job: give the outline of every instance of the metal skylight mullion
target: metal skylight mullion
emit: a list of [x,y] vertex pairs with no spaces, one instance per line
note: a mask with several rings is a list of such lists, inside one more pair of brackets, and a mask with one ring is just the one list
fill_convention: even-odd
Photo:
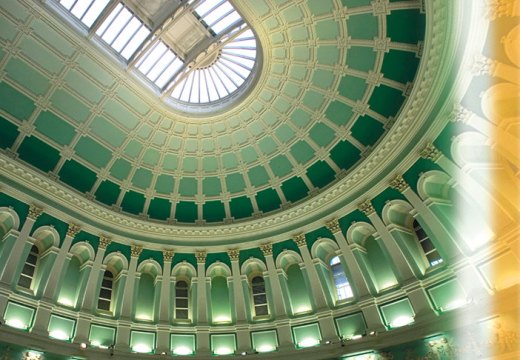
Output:
[[[215,89],[220,99],[221,98],[224,96],[220,95],[220,92],[215,80],[214,81],[212,70],[215,71],[211,68],[207,69],[207,70],[211,78]],[[225,88],[225,85],[221,82],[219,76],[218,78],[218,74],[215,73],[215,75],[223,87]],[[227,92],[227,89],[226,90]]]
[[[121,3],[122,6],[121,7],[117,13],[118,14],[114,14],[114,16],[111,20],[110,22],[100,34],[96,34],[102,39],[108,29],[109,29],[120,14],[125,8],[124,4]],[[111,15],[110,13],[109,15]]]
[[72,10],[78,2],[80,0],[74,0],[74,2],[72,4],[67,10],[72,13]]
[[173,56],[172,60],[171,60],[166,64],[164,68],[152,81],[155,83],[155,81],[163,75],[168,68],[174,61],[178,59],[178,58],[174,52],[172,50]]
[[[204,20],[204,16],[205,17],[210,13],[212,12],[219,7],[225,3],[229,1],[227,0],[223,0],[219,2],[219,3],[208,10],[203,14],[199,14],[200,18],[203,20]],[[198,13],[196,7],[194,10]],[[201,2],[206,2],[204,1],[203,1]]]
[[[130,13],[130,17],[129,18],[121,28],[115,36],[114,38],[109,44],[112,48],[112,45],[132,20],[135,16],[134,15],[131,11],[127,9]],[[108,30],[108,27],[107,28]]]
[[[100,14],[91,26],[89,30],[89,32],[88,37],[92,37],[103,23],[120,3],[120,1],[118,0],[111,0],[102,11]],[[123,3],[121,5],[124,7]]]
[[251,71],[252,69],[252,67],[248,67],[245,65],[236,61],[235,60],[230,58],[226,56],[222,56],[222,59],[224,59],[237,65],[247,70]]
[[82,18],[78,18],[82,21],[83,21],[83,19],[88,12],[92,6],[96,1],[97,0],[92,0],[90,4],[87,7],[81,17]]
[[218,18],[215,20],[209,25],[207,26],[210,28],[214,26],[214,25],[218,23],[226,17],[232,13],[237,11],[233,8],[231,8],[228,12],[224,14],[219,18]]
[[[233,53],[232,55],[236,57],[242,58],[248,60],[255,61],[255,57],[250,57],[246,55],[236,54]],[[225,53],[228,55],[229,55],[229,53]],[[225,51],[223,48],[223,52]]]
[[165,47],[165,49],[161,54],[161,55],[157,57],[157,58],[145,74],[147,77],[148,75],[159,61],[161,58],[169,49],[166,45]]
[[[232,90],[230,90],[226,84],[222,79],[219,73],[215,70],[215,73],[225,88],[228,93],[228,94],[232,92]],[[213,68],[215,68],[219,69],[222,74],[227,77],[228,80],[238,87],[235,82],[231,80],[223,70],[219,67],[217,63],[216,63]]]
[[212,100],[209,99],[211,99],[209,91],[209,82],[207,78],[207,74],[206,73],[207,69],[204,69],[200,70],[204,76],[204,81],[206,85],[206,91],[208,102]]
[[226,46],[226,49],[246,50],[257,50],[257,47],[253,46],[238,46],[228,45],[230,46]]
[[[137,28],[136,29],[121,48],[122,49],[118,52],[121,53],[122,53],[126,47],[132,40],[137,33],[144,27],[144,25],[141,21],[141,25]],[[141,20],[137,18],[139,21]]]
[[220,64],[220,65],[224,66],[230,70],[238,76],[244,80],[247,78],[245,77],[236,71],[230,66],[224,62],[223,61],[219,61],[216,65]]

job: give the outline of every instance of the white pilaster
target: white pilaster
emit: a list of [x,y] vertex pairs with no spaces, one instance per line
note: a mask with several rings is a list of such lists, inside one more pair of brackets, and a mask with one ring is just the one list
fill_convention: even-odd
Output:
[[[196,254],[197,264],[197,324],[202,325],[206,325],[208,322],[207,304],[206,281],[205,268],[206,252],[202,251],[198,251]],[[208,347],[209,350],[209,344]]]
[[173,251],[163,251],[163,260],[164,258],[163,272],[161,286],[161,292],[159,314],[159,322],[162,324],[169,324],[171,321],[171,304],[170,300],[171,284],[171,269],[172,259],[174,254]]
[[244,295],[241,281],[241,277],[239,263],[239,250],[234,249],[227,252],[231,260],[232,269],[233,285],[234,300],[236,315],[236,323],[239,324],[247,322],[247,318]]
[[266,260],[268,274],[272,292],[272,296],[274,301],[274,306],[275,314],[277,319],[281,319],[286,317],[287,311],[283,301],[282,290],[280,282],[277,274],[277,270],[274,261],[272,253],[272,244],[268,243],[261,245],[261,249],[263,253]]
[[110,244],[111,240],[105,236],[101,236],[99,242],[97,251],[87,282],[84,295],[83,297],[80,296],[81,302],[80,307],[84,312],[92,313],[94,309],[95,303],[99,295],[99,284],[102,277],[102,261],[103,261],[107,246]]
[[142,251],[142,247],[132,245],[131,250],[131,258],[129,266],[128,273],[125,285],[123,296],[123,303],[122,307],[121,316],[124,319],[130,319],[132,315],[133,311],[134,290],[135,286],[136,278],[136,270],[139,256]]

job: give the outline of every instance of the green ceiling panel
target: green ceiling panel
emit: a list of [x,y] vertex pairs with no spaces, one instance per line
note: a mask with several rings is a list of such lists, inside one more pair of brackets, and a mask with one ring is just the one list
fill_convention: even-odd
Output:
[[130,130],[134,129],[139,123],[139,119],[125,107],[117,101],[110,99],[106,103],[104,109],[107,113],[107,114],[111,115],[113,119],[126,128]]
[[220,195],[222,190],[221,187],[221,182],[219,178],[217,177],[205,177],[202,182],[203,190],[203,194],[206,196],[216,196]]
[[352,100],[361,100],[366,91],[367,85],[364,79],[355,76],[345,75],[341,80],[338,89],[339,94],[343,96]]
[[18,21],[22,21],[26,20],[29,15],[29,14],[26,8],[17,2],[13,1],[3,1],[0,6],[1,8],[5,10]]
[[126,86],[122,86],[118,88],[118,96],[123,102],[129,106],[134,110],[144,116],[148,111],[149,113],[150,107],[133,91]]
[[179,193],[183,196],[193,196],[197,194],[197,178],[185,177],[180,179],[179,188]]
[[86,120],[90,113],[89,108],[76,98],[71,95],[63,89],[57,89],[51,97],[51,101],[55,108],[61,111],[66,115],[70,117],[70,119],[78,123],[82,123]]
[[326,125],[322,123],[317,123],[310,129],[309,134],[310,138],[318,145],[322,147],[326,147],[328,145],[335,139],[335,132]]
[[[302,80],[306,77],[307,73],[308,70],[306,66],[300,65],[292,65],[289,70],[289,76],[293,79],[297,81],[301,81]],[[279,100],[275,103],[275,108],[277,103],[279,103],[281,99],[277,99]],[[280,109],[282,112],[284,111]]]
[[281,14],[286,20],[289,23],[295,22],[299,20],[304,16],[298,6],[290,6],[285,9]]
[[96,200],[110,206],[116,203],[117,200],[122,189],[116,184],[108,180],[104,180],[106,181],[101,182],[96,191],[95,196]]
[[100,168],[105,167],[112,156],[112,152],[91,138],[86,136],[84,136],[79,139],[74,149],[77,155],[94,165]]
[[49,80],[44,75],[30,66],[23,60],[12,57],[3,70],[7,73],[7,77],[13,80],[35,95],[41,96],[46,94],[50,86]]
[[275,134],[278,139],[281,143],[287,143],[293,138],[295,134],[293,130],[287,125],[286,124],[282,124],[275,130]]
[[347,141],[340,141],[335,147],[331,149],[330,153],[330,157],[338,167],[346,170],[353,166],[360,158],[360,150],[353,145]]
[[32,27],[37,35],[38,37],[42,38],[45,42],[58,51],[62,55],[66,57],[71,57],[75,50],[76,50],[74,46],[60,34],[42,20],[35,19],[32,23]]
[[208,222],[219,222],[223,221],[226,215],[224,205],[221,201],[208,201],[203,204],[203,218]]
[[284,87],[283,92],[283,93],[292,98],[297,97],[300,93],[302,89],[301,87],[293,82],[287,82]]
[[309,190],[303,180],[299,177],[294,177],[283,182],[281,188],[285,196],[288,201],[295,202],[304,198],[308,195]]
[[339,27],[336,21],[330,20],[324,20],[322,21],[318,21],[315,25],[316,30],[317,34],[317,38],[320,40],[334,40],[338,38],[339,34]]
[[28,119],[35,109],[35,105],[31,99],[18,91],[4,82],[0,82],[0,99],[3,99],[0,102],[0,108],[8,113],[12,115],[19,120],[24,120]]
[[185,157],[183,160],[183,170],[186,172],[190,172],[192,173],[196,171],[197,169],[198,162],[198,158],[194,157]]
[[274,111],[270,110],[266,110],[263,117],[263,121],[268,125],[274,125],[278,123],[279,117]]
[[173,192],[174,184],[175,181],[173,177],[169,175],[162,174],[157,177],[157,178],[155,186],[155,191],[161,194],[169,194]]
[[300,46],[292,48],[291,55],[294,60],[299,61],[308,61],[310,58],[311,54],[311,50],[309,47],[305,46]]
[[123,211],[128,212],[135,215],[139,215],[143,211],[145,200],[144,194],[139,193],[129,190],[124,196],[121,203],[121,207]]
[[366,146],[373,145],[381,136],[384,132],[383,125],[378,121],[367,115],[359,117],[352,127],[351,132],[352,136]]
[[303,41],[307,40],[309,36],[307,28],[303,26],[297,26],[299,27],[294,26],[296,27],[291,27],[288,32],[290,38],[294,41]]
[[235,219],[239,219],[248,217],[252,216],[253,211],[253,207],[250,199],[245,196],[234,198],[230,200],[230,210],[231,216]]
[[45,172],[53,170],[60,158],[59,151],[34,136],[30,136],[24,138],[18,150],[19,158]]
[[74,160],[67,160],[63,165],[60,170],[58,175],[63,182],[71,186],[77,190],[81,192],[86,192],[90,191],[95,182],[97,178],[96,173]]
[[143,122],[139,128],[138,127],[137,134],[141,139],[146,140],[149,138],[152,132],[152,127],[149,125]]
[[165,170],[169,170],[172,171],[177,169],[178,167],[178,157],[172,154],[166,154],[164,157],[163,163],[163,167]]
[[304,164],[314,157],[315,153],[311,146],[304,141],[298,141],[291,147],[290,151],[292,155],[300,164]]
[[354,113],[351,107],[342,102],[338,101],[334,101],[330,103],[325,112],[326,117],[337,125],[342,126],[346,125],[349,121]]
[[250,163],[255,161],[258,159],[258,155],[255,150],[252,146],[249,146],[245,147],[240,150],[240,154],[242,159],[245,163]]
[[198,216],[197,215],[197,205],[194,203],[190,202],[180,201],[176,206],[175,217],[179,222],[194,223]]
[[313,15],[319,16],[321,15],[330,13],[334,11],[334,4],[332,0],[322,0],[318,2],[309,1],[308,3],[307,3],[310,10]]
[[319,188],[323,188],[330,183],[335,180],[335,173],[333,169],[324,161],[318,161],[309,167],[307,171],[307,175],[309,179],[313,184],[315,186]]
[[212,172],[216,171],[219,167],[217,160],[217,158],[213,156],[207,156],[203,158],[202,162],[203,170],[206,172]]
[[401,107],[405,99],[401,91],[384,85],[379,85],[381,86],[375,88],[371,97],[369,101],[370,108],[382,115],[386,117],[395,116]]
[[325,99],[323,94],[319,93],[315,91],[310,90],[305,93],[305,95],[303,98],[303,104],[309,108],[314,110],[318,110],[322,105]]
[[17,36],[18,32],[18,31],[15,24],[14,24],[9,20],[7,18],[3,17],[1,22],[0,20],[0,39],[4,40],[5,41],[12,41]]
[[91,103],[96,104],[102,99],[103,95],[99,87],[97,86],[82,74],[75,70],[69,70],[66,75],[64,79],[65,83],[78,94]]
[[248,175],[251,183],[254,186],[259,186],[267,184],[270,178],[267,172],[264,167],[260,166],[255,166],[248,171]]
[[152,139],[152,143],[157,146],[163,146],[166,142],[167,138],[167,134],[163,132],[158,131],[154,133]]
[[234,173],[227,176],[226,177],[226,186],[228,191],[232,193],[235,193],[240,192],[244,190],[246,185],[243,177],[242,174],[238,173]]
[[328,90],[332,85],[334,81],[335,77],[332,71],[329,71],[321,69],[317,69],[313,72],[312,83],[315,85],[323,89],[324,89]]
[[6,119],[0,116],[0,127],[1,131],[0,140],[0,148],[6,149],[12,146],[19,134],[18,127]]
[[269,164],[275,176],[282,177],[288,174],[292,171],[293,167],[291,163],[285,155],[277,155],[277,156],[270,160]]
[[404,83],[413,81],[419,64],[419,59],[414,52],[411,52],[399,50],[390,50],[388,54],[385,55],[381,70],[385,77],[389,79]]
[[90,128],[92,132],[110,145],[114,147],[118,147],[122,145],[126,137],[125,133],[116,126],[109,121],[103,117],[98,116],[93,119],[91,123]]
[[100,66],[97,62],[90,58],[83,55],[78,58],[77,62],[80,68],[92,78],[99,82],[105,87],[109,87],[114,83],[114,79],[111,74]]
[[[280,97],[275,100],[274,107],[277,110],[281,113],[285,113],[289,110],[291,106],[290,103],[283,98]],[[305,77],[305,73],[303,72],[303,68],[298,67],[293,73],[294,76],[298,76]],[[293,65],[293,69],[295,68]]]
[[292,112],[291,117],[291,122],[295,125],[300,128],[303,128],[307,126],[311,120],[311,115],[304,110],[300,108],[297,108]]
[[[347,32],[350,37],[354,39],[361,39],[372,40],[378,36],[378,18],[370,13],[364,14],[358,14],[350,16],[347,22]],[[403,27],[408,30],[408,27]]]
[[263,153],[264,155],[268,155],[276,151],[278,147],[277,143],[270,137],[264,137],[259,141],[258,146]]
[[342,0],[342,3],[347,7],[353,7],[366,6],[370,6],[372,2],[372,0]]
[[[64,65],[63,61],[57,56],[52,52],[38,42],[31,38],[26,37],[22,39],[19,46],[23,54],[30,58],[33,62],[47,71],[52,74],[57,74],[63,69]],[[2,32],[1,25],[0,26],[0,34]]]
[[152,172],[149,169],[137,168],[132,179],[132,184],[137,187],[142,189],[146,189],[150,186],[153,176]]
[[76,133],[74,127],[48,110],[44,112],[41,112],[35,121],[35,126],[38,131],[56,142],[60,145],[64,146],[69,144],[72,140]]
[[256,195],[256,200],[259,210],[265,213],[279,208],[281,205],[281,201],[277,193],[274,189],[264,189],[266,190],[259,191]]
[[166,220],[170,217],[171,209],[171,203],[169,200],[161,198],[152,198],[148,210],[148,215],[153,219],[162,220]]
[[316,56],[317,56],[318,61],[320,64],[333,65],[337,63],[339,59],[340,52],[337,46],[331,45],[319,45],[318,48]]
[[130,172],[132,164],[123,158],[118,158],[111,167],[110,172],[111,175],[120,180],[123,180],[127,178]]
[[377,53],[371,47],[353,46],[348,49],[346,59],[346,63],[349,68],[351,68],[362,71],[367,72],[374,69],[375,62]]
[[[393,10],[387,17],[387,36],[394,42],[399,42],[415,44],[424,39],[425,23],[425,15],[420,13],[420,9],[408,9],[404,10]],[[406,27],[402,25],[406,23]],[[414,31],[410,31],[410,29],[414,29]]]
[[137,140],[136,139],[132,139],[126,146],[124,150],[125,153],[129,156],[133,158],[137,158],[140,153],[143,147],[143,144]]

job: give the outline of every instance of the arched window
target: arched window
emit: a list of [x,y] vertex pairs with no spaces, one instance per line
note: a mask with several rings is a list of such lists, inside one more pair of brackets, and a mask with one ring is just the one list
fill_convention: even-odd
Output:
[[27,258],[18,281],[18,286],[28,289],[31,289],[31,287],[34,277],[39,257],[39,251],[37,246],[33,245]]
[[345,273],[341,264],[339,257],[335,256],[330,260],[329,265],[330,263],[333,278],[336,289],[338,300],[342,300],[352,298],[353,294],[352,289]]
[[268,315],[268,309],[266,293],[265,287],[265,283],[264,279],[260,276],[256,276],[251,280],[252,286],[253,303],[254,307],[255,315],[256,316]]
[[113,290],[114,277],[112,272],[110,270],[106,270],[104,274],[100,290],[98,301],[98,310],[111,311],[111,306]]
[[189,288],[187,282],[182,280],[176,282],[175,289],[175,318],[179,320],[185,320],[189,319]]
[[416,235],[423,251],[427,259],[430,266],[434,266],[439,264],[443,262],[443,260],[431,240],[415,218],[413,224],[413,228]]

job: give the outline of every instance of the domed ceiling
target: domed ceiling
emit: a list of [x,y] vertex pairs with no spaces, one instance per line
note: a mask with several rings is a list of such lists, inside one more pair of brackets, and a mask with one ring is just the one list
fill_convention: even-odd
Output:
[[42,15],[37,9],[30,11],[15,1],[2,1],[0,6],[4,19],[0,24],[0,66],[2,73],[0,88],[0,145],[11,155],[35,168],[84,197],[119,212],[155,221],[186,224],[231,223],[274,213],[310,198],[342,178],[366,156],[391,127],[410,93],[419,64],[425,28],[425,18],[420,1],[324,0],[316,1],[250,0],[232,2],[256,33],[262,52],[256,81],[245,96],[224,108],[205,115],[181,112],[166,103],[130,69],[110,55],[100,51],[94,40],[86,38],[59,17]]

